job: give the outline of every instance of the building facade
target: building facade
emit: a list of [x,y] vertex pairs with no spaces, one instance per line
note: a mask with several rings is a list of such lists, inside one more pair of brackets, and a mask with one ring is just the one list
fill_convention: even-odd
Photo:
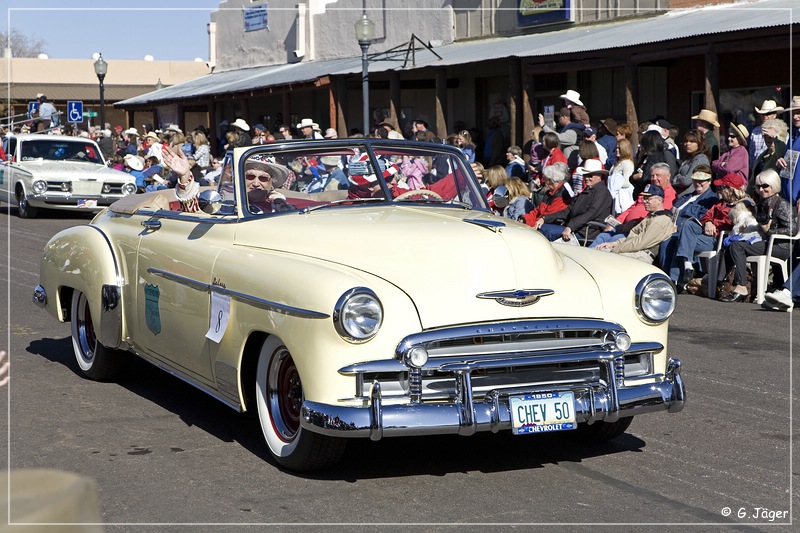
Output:
[[241,117],[251,124],[293,124],[308,116],[325,128],[334,126],[342,137],[362,125],[362,83],[360,50],[353,27],[363,13],[376,24],[369,50],[369,121],[372,125],[388,119],[402,129],[414,118],[424,117],[441,138],[463,125],[485,129],[490,116],[500,118],[508,144],[524,144],[544,106],[561,106],[559,95],[570,89],[580,92],[593,120],[609,117],[632,124],[664,116],[684,132],[691,127],[691,117],[703,107],[718,112],[724,128],[731,119],[753,126],[753,108],[767,98],[788,104],[796,80],[791,58],[798,41],[792,38],[800,22],[793,0],[697,2],[656,0],[447,0],[440,2],[409,0],[400,8],[387,8],[385,2],[374,0],[308,0],[300,3],[227,0],[212,14],[209,26],[212,74],[117,104],[130,114],[142,112],[174,117],[186,127],[186,113],[206,113],[209,125]]

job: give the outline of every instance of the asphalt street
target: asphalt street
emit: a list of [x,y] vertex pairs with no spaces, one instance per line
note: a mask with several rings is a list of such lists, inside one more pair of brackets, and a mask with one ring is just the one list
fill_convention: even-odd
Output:
[[5,290],[0,303],[8,315],[0,342],[11,353],[11,382],[0,394],[4,436],[0,449],[12,469],[54,468],[78,473],[95,480],[105,531],[176,530],[208,531],[271,528],[293,530],[299,524],[315,530],[379,528],[436,531],[501,529],[530,530],[578,529],[591,524],[601,531],[642,531],[649,526],[678,531],[792,531],[791,514],[798,514],[798,476],[793,472],[792,443],[799,434],[790,417],[798,399],[792,388],[799,375],[790,355],[798,352],[798,329],[792,314],[767,312],[752,304],[727,304],[682,294],[670,328],[669,352],[682,360],[688,401],[682,413],[638,416],[624,436],[594,448],[573,443],[566,434],[524,436],[482,434],[472,437],[389,438],[377,443],[353,440],[340,467],[321,473],[302,476],[283,471],[269,459],[253,416],[241,414],[140,360],[125,378],[115,383],[98,383],[82,378],[73,355],[68,324],[60,324],[31,303],[31,293],[38,280],[39,258],[46,241],[60,229],[88,222],[90,218],[56,212],[35,220],[19,220],[15,208],[2,205],[0,211]]

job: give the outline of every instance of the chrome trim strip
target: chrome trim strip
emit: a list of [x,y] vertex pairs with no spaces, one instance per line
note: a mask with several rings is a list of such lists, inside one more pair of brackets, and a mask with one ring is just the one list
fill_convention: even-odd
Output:
[[502,229],[502,228],[506,227],[506,223],[497,220],[489,219],[463,219],[463,221],[469,223],[494,231],[495,233],[499,233]]
[[158,210],[137,210],[136,215],[155,217],[192,222],[203,224],[228,224],[241,222],[241,219],[234,217],[227,217],[219,215],[219,218],[202,217],[185,213],[180,211]]
[[273,311],[302,318],[319,319],[325,319],[330,318],[330,315],[274,302],[218,286],[202,282],[163,270],[149,267],[146,272],[189,287],[202,292],[222,294],[267,310]]

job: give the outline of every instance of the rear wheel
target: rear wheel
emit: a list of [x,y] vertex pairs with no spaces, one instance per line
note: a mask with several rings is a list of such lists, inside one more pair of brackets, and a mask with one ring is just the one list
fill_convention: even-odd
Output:
[[624,417],[615,422],[596,422],[590,425],[583,423],[579,424],[574,435],[577,440],[587,443],[599,443],[613,439],[623,434],[631,424],[633,417]]
[[20,218],[27,219],[34,218],[38,216],[38,208],[29,205],[26,198],[25,193],[21,189],[17,191],[16,197],[17,201],[18,215]]
[[99,381],[109,380],[120,375],[128,361],[125,353],[117,350],[110,349],[102,345],[97,338],[95,329],[96,325],[85,294],[76,290],[73,294],[71,312],[71,325],[72,341],[76,360],[81,370],[88,378]]
[[269,337],[262,346],[258,362],[256,384],[256,402],[260,425],[270,452],[278,463],[287,468],[298,471],[318,470],[333,465],[341,458],[346,446],[346,440],[330,437],[305,430],[300,425],[301,410],[303,399],[302,384],[298,370],[288,350],[277,337]]

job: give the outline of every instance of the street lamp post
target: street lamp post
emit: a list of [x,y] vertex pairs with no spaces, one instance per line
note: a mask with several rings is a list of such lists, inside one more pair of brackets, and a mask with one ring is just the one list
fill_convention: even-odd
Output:
[[362,89],[363,111],[363,129],[365,137],[369,135],[369,91],[368,68],[368,49],[374,37],[375,24],[367,17],[366,13],[362,13],[362,17],[355,23],[355,29],[356,37],[362,51]]
[[99,81],[100,97],[100,126],[102,130],[105,126],[105,113],[104,90],[104,79],[106,75],[108,67],[107,62],[103,60],[101,53],[98,58],[94,63],[94,69]]

